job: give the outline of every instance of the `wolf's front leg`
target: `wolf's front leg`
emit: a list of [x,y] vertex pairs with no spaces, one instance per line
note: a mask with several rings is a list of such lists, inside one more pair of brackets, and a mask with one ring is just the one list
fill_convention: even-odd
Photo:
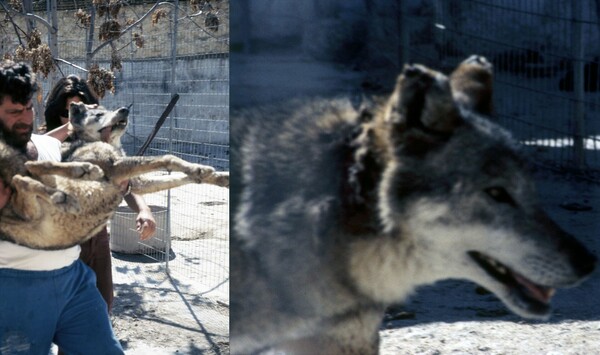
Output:
[[138,177],[130,179],[131,188],[131,192],[141,195],[167,190],[188,184],[195,183],[195,180],[186,175],[180,176],[166,175],[164,176],[148,176]]
[[[189,184],[195,183],[199,182],[195,178],[188,175],[177,176],[173,175],[167,175],[163,176],[150,176],[152,177],[145,176],[137,178],[134,178],[130,180],[132,192],[138,194],[147,194],[170,189]],[[215,172],[214,182],[207,182],[212,184],[224,187],[229,187],[228,173],[220,174]],[[203,182],[207,183],[206,178]],[[217,181],[217,179],[222,179],[221,181]],[[209,177],[210,180],[213,177]]]
[[189,176],[195,183],[207,183],[225,187],[229,187],[229,177],[227,173],[217,173],[213,167],[191,163],[172,155],[165,155],[156,157],[124,157],[116,163],[109,175],[114,181],[119,182],[145,173],[164,170],[182,172]]
[[26,220],[35,220],[40,218],[45,213],[37,198],[47,201],[50,205],[67,213],[77,213],[81,210],[78,201],[71,196],[61,191],[45,185],[40,182],[29,177],[19,175],[15,175],[12,180],[12,184],[15,188],[15,192],[11,198],[11,202],[14,211]]
[[88,162],[64,162],[42,161],[30,161],[25,163],[26,168],[33,176],[54,175],[58,175],[70,178],[89,180],[101,180],[104,176],[104,171],[98,166]]

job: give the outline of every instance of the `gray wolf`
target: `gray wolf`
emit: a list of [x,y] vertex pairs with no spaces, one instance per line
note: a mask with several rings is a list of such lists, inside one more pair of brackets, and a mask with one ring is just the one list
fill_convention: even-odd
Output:
[[355,109],[348,100],[320,100],[246,110],[232,113],[232,173],[236,177],[231,186],[233,219],[231,247],[231,354],[277,353],[296,354],[377,354],[379,339],[378,330],[386,307],[407,298],[417,287],[450,278],[471,280],[494,293],[510,310],[526,318],[545,319],[550,315],[550,301],[556,288],[576,286],[594,270],[596,259],[583,245],[553,222],[538,205],[526,158],[508,133],[490,120],[492,67],[484,57],[474,56],[466,60],[449,76],[420,65],[406,65],[393,91],[387,99]]
[[[121,186],[129,180],[130,191],[139,194],[144,194],[172,188],[190,183],[208,183],[226,187],[229,183],[228,174],[215,172],[212,167],[190,163],[171,155],[155,157],[127,157],[122,154],[120,138],[126,130],[128,113],[125,107],[112,112],[101,107],[89,109],[81,103],[71,105],[69,113],[73,140],[62,148],[63,162],[41,161],[25,162],[6,145],[0,146],[0,152],[6,161],[10,161],[16,170],[8,171],[5,179],[12,177],[13,194],[9,204],[0,213],[0,235],[13,242],[36,249],[62,249],[81,243],[96,234],[103,228],[123,199]],[[162,170],[184,172],[184,176],[141,177],[140,174]],[[102,142],[100,138],[104,138],[108,143]]]

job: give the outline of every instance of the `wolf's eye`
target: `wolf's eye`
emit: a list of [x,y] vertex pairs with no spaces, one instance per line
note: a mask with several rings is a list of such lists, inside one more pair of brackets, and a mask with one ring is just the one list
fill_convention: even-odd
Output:
[[510,204],[512,206],[516,206],[516,202],[514,200],[506,190],[502,187],[491,187],[484,190],[487,194],[497,202]]

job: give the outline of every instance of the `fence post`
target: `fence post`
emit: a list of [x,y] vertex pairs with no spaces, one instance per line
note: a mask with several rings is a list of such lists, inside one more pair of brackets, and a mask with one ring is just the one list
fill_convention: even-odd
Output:
[[[53,58],[59,58],[58,45],[58,19],[57,0],[49,0],[47,3],[47,9],[48,21],[52,26],[52,30],[48,30],[48,44]],[[50,83],[49,87],[51,88],[55,85],[58,80],[59,76],[57,72],[53,71],[50,75],[49,83]],[[39,115],[37,119],[42,119]]]
[[574,74],[574,88],[575,102],[574,119],[573,134],[575,167],[580,170],[584,170],[585,160],[585,149],[584,145],[585,129],[584,84],[584,54],[583,31],[583,26],[582,22],[583,16],[583,1],[572,1],[572,31],[573,53],[574,62],[573,66]]
[[[178,20],[179,1],[175,0],[172,19],[171,48],[171,81],[170,83],[171,97],[176,93],[176,89],[175,85],[176,79],[177,53],[177,42],[178,32],[177,34],[178,26]],[[169,273],[169,266],[171,231],[171,191],[167,190],[167,218],[166,235],[169,241],[165,263],[166,272]],[[169,122],[169,153],[173,152],[173,115]],[[174,116],[176,116],[176,111],[172,111]]]
[[399,68],[402,69],[405,64],[409,63],[410,59],[409,53],[410,47],[409,29],[409,25],[407,13],[407,0],[399,0],[400,14],[399,24],[400,40],[400,47],[401,49],[400,54],[400,58],[401,62]]
[[251,15],[252,8],[250,4],[250,0],[242,0],[238,1],[242,16],[239,16],[239,28],[244,30],[237,31],[242,38],[242,53],[246,54],[250,54],[252,50],[252,13]]
[[[59,58],[58,45],[58,19],[57,0],[48,0],[46,6],[48,21],[52,25],[52,29],[48,29],[48,34],[47,38],[49,47],[53,58]],[[48,78],[49,88],[53,88],[56,83],[57,83],[59,76],[58,72],[55,70],[50,73]],[[46,124],[44,115],[35,115],[36,127],[40,127],[42,123]],[[42,107],[35,107],[40,110],[36,112],[42,113]]]

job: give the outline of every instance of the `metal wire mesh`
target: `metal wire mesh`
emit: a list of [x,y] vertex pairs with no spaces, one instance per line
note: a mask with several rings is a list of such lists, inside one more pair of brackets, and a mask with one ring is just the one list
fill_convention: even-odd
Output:
[[495,66],[495,110],[500,123],[509,128],[520,141],[533,152],[537,163],[564,171],[569,170],[597,180],[600,167],[599,121],[594,119],[600,109],[599,48],[597,44],[600,36],[599,8],[596,1],[576,1],[572,2],[556,0],[512,1],[508,0],[468,0],[454,1],[415,2],[405,6],[402,20],[404,33],[402,44],[404,55],[410,62],[418,62],[449,70],[471,54],[485,55]]

